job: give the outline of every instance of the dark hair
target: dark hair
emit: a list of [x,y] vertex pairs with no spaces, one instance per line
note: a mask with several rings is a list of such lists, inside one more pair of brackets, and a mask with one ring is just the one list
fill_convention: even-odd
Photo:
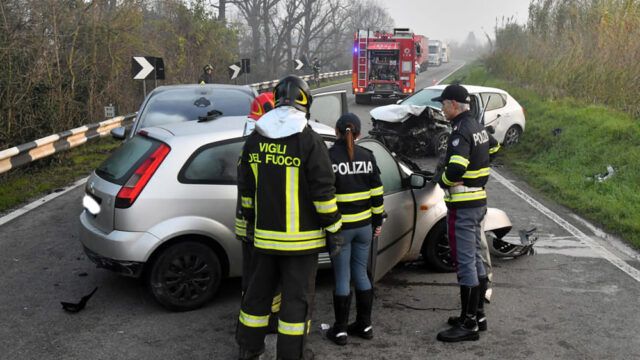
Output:
[[359,134],[355,132],[354,128],[356,127],[352,124],[348,123],[344,132],[345,133],[341,133],[344,137],[347,149],[348,156],[350,161],[354,161],[354,153],[355,139]]

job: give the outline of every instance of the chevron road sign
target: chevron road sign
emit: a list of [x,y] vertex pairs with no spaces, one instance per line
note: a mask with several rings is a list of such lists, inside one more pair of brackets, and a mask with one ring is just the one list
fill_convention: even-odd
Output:
[[231,80],[236,78],[240,75],[242,68],[240,63],[234,63],[228,67]]
[[162,58],[150,57],[132,57],[132,75],[133,79],[138,80],[153,79],[160,80],[164,79],[164,64]]
[[299,70],[303,68],[305,64],[299,59],[295,59],[294,62],[295,66],[295,70]]

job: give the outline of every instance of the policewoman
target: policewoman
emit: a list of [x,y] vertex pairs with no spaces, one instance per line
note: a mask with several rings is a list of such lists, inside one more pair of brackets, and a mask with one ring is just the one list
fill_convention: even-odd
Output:
[[446,87],[440,96],[431,100],[442,102],[442,110],[447,120],[451,122],[452,129],[444,162],[445,168],[439,180],[439,185],[444,189],[447,208],[447,231],[453,262],[456,267],[461,299],[461,312],[459,317],[447,320],[452,327],[436,335],[438,340],[448,342],[475,340],[479,338],[479,326],[486,328],[486,319],[483,313],[479,313],[479,306],[483,302],[488,280],[481,253],[482,222],[486,213],[487,196],[485,188],[489,175],[489,164],[490,138],[488,132],[470,113],[470,97],[466,89],[460,85],[454,84]]
[[[327,337],[338,345],[346,345],[348,333],[367,339],[373,338],[371,319],[373,299],[372,285],[367,275],[367,264],[373,234],[379,235],[381,231],[383,210],[383,187],[374,155],[368,150],[355,144],[355,140],[359,137],[361,129],[360,119],[354,114],[348,113],[340,116],[335,128],[337,139],[329,151],[336,180],[335,184],[338,207],[342,216],[342,235],[344,243],[339,254],[332,259],[335,281],[335,288],[333,298],[335,324],[327,331]],[[355,286],[357,315],[354,323],[348,325],[351,298],[350,285],[352,279]]]

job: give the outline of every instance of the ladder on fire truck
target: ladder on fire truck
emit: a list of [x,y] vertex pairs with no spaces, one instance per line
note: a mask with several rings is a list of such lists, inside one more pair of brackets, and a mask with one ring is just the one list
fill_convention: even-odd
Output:
[[363,38],[363,31],[358,30],[357,47],[357,58],[358,62],[357,75],[357,86],[360,88],[365,88],[367,84],[368,70],[368,61],[367,57],[369,34],[369,29],[366,30],[366,34]]

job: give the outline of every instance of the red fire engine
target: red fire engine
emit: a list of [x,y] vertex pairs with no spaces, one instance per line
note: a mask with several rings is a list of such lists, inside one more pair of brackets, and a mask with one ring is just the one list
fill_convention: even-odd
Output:
[[406,28],[395,28],[393,34],[363,30],[358,31],[354,37],[352,87],[358,104],[365,104],[370,103],[373,97],[396,98],[402,98],[412,94],[415,89],[415,62],[424,50],[418,45],[421,41],[416,42],[413,32]]

